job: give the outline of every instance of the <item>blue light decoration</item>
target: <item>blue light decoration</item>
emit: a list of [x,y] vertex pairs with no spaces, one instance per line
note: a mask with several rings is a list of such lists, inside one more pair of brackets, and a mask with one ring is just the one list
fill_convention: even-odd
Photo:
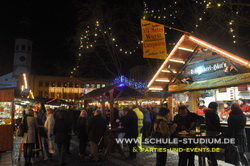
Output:
[[133,79],[131,80],[126,77],[123,75],[116,77],[112,83],[110,84],[113,85],[119,85],[119,87],[123,87],[123,86],[127,85],[136,89],[140,91],[144,92],[148,83],[149,82],[138,82],[133,80]]

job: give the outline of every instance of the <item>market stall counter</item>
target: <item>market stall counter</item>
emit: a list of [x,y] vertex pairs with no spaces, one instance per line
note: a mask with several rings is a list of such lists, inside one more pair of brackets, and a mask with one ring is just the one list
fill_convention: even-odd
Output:
[[13,146],[13,124],[13,120],[14,96],[14,89],[10,88],[12,89],[0,89],[0,134],[0,151],[5,151],[12,150]]

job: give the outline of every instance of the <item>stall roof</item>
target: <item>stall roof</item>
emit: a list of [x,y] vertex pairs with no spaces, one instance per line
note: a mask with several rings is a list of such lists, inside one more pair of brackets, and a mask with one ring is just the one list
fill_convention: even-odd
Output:
[[111,90],[114,90],[114,99],[118,98],[123,99],[140,98],[146,98],[146,95],[143,93],[125,84],[117,84],[115,85],[110,85],[103,88],[101,88],[94,90],[80,98],[77,100],[90,100],[99,97],[103,95],[107,95]]
[[206,42],[200,39],[188,34],[184,34],[180,39],[168,56],[155,74],[147,86],[148,89],[151,90],[160,91],[164,89],[167,85],[175,82],[176,80],[175,78],[179,75],[180,75],[186,65],[191,61],[194,56],[195,55],[200,54],[200,55],[214,52],[218,54],[232,62],[240,64],[242,66],[248,70],[250,67],[250,61],[247,60],[226,51]]

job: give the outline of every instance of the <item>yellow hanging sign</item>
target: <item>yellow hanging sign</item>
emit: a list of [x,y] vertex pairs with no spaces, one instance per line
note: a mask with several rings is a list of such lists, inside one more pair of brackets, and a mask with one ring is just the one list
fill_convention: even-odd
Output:
[[167,57],[167,53],[165,36],[164,25],[158,24],[150,21],[144,20],[142,18],[141,23],[142,34],[142,38],[143,44],[142,42],[143,48],[143,57],[146,58],[162,59],[166,59]]

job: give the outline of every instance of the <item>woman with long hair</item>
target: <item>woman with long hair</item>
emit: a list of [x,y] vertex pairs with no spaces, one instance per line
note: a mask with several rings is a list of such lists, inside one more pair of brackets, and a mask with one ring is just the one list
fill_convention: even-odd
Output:
[[37,122],[34,116],[33,110],[32,109],[28,109],[26,113],[26,117],[24,117],[22,122],[24,127],[23,126],[24,132],[23,138],[22,140],[24,144],[24,150],[25,166],[32,166],[31,159],[33,155],[32,154],[32,150],[34,147],[36,140],[36,134]]

